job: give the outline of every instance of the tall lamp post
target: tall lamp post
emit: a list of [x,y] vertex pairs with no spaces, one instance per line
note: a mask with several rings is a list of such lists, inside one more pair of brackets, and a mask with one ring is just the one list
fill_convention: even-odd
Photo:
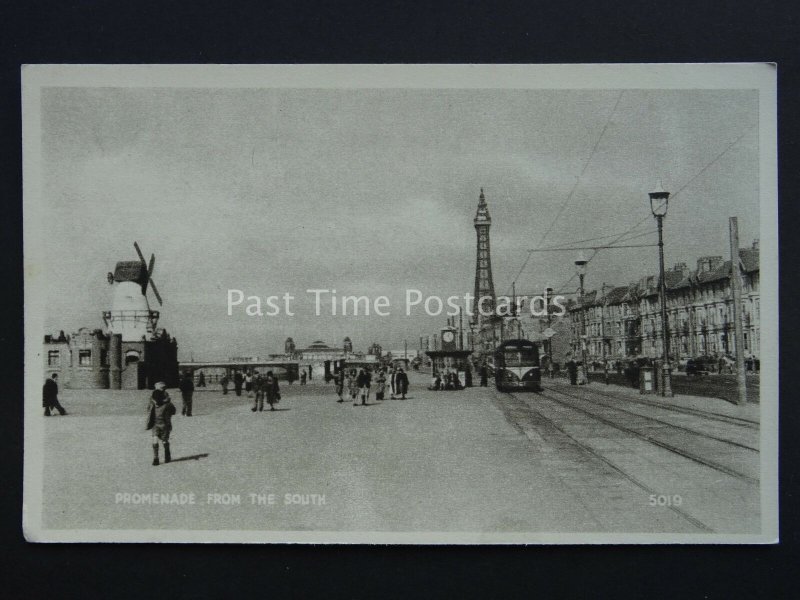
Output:
[[475,348],[474,340],[475,336],[475,330],[476,324],[474,320],[470,318],[468,325],[470,332],[469,341],[470,345],[470,349],[474,354]]
[[581,330],[580,341],[582,368],[582,375],[581,382],[588,385],[588,374],[586,350],[585,342],[586,340],[586,327],[584,301],[584,282],[586,270],[586,266],[588,262],[582,252],[574,262],[579,279],[580,284],[579,291],[579,297],[581,317]]
[[657,222],[658,234],[659,262],[659,290],[661,310],[662,332],[662,343],[663,355],[662,359],[661,396],[672,397],[670,355],[670,344],[667,311],[666,284],[663,247],[663,221],[667,213],[670,193],[663,190],[660,180],[656,187],[649,195],[651,211]]

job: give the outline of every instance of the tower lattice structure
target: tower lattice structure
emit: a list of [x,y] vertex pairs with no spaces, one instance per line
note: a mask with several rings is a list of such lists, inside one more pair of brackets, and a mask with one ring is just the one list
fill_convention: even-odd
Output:
[[473,318],[480,327],[494,311],[496,300],[492,275],[490,248],[490,233],[491,220],[483,189],[481,188],[478,206],[474,222],[474,226],[476,230],[477,241],[476,266],[474,291],[475,299],[473,305]]

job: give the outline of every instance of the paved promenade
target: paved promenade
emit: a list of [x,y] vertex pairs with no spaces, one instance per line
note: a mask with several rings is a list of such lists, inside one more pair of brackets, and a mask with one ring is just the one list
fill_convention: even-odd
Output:
[[[570,398],[571,387],[557,382],[543,394],[499,394],[492,388],[473,388],[459,392],[433,392],[423,389],[427,379],[413,372],[408,400],[373,400],[365,407],[337,403],[331,384],[284,385],[278,412],[251,413],[249,399],[212,391],[196,392],[193,418],[174,417],[173,463],[153,468],[149,433],[144,430],[144,408],[149,392],[64,390],[61,401],[71,414],[45,419],[44,524],[45,528],[184,529],[329,531],[614,532],[758,532],[757,468],[753,466],[753,450],[707,439],[699,451],[709,453],[710,467],[673,451],[684,447],[698,449],[693,429],[720,439],[742,433],[741,446],[757,444],[757,422],[745,427],[691,413],[672,413],[646,405],[625,405],[640,417],[601,406],[609,397]],[[194,504],[133,504],[137,494],[194,494]],[[668,496],[672,505],[653,504],[652,494]],[[654,425],[664,434],[654,443],[646,439]],[[684,429],[682,438],[669,433],[676,425]],[[179,409],[179,392],[170,391]]]

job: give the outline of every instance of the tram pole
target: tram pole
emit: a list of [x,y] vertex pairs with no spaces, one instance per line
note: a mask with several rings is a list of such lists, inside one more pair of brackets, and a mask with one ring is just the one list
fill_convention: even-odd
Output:
[[737,403],[742,406],[747,403],[746,375],[744,359],[744,340],[742,322],[741,279],[738,234],[738,217],[729,217],[729,224],[731,263],[731,273],[730,278],[733,301],[733,311],[735,342],[737,383],[738,392]]
[[574,262],[579,279],[580,287],[579,286],[580,324],[580,337],[579,341],[580,345],[582,366],[581,373],[581,384],[589,384],[586,348],[586,320],[584,300],[584,282],[586,267],[588,261],[581,252],[578,257]]
[[602,283],[601,316],[601,352],[603,364],[604,382],[607,386],[609,383],[609,378],[607,361],[606,357],[605,336],[605,324],[606,284]]

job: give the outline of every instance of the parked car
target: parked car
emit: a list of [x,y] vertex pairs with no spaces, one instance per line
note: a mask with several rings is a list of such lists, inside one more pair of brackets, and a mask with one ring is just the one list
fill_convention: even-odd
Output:
[[695,358],[693,359],[689,359],[686,363],[685,371],[687,376],[701,376],[708,375],[711,371],[709,363],[705,360],[701,358]]

